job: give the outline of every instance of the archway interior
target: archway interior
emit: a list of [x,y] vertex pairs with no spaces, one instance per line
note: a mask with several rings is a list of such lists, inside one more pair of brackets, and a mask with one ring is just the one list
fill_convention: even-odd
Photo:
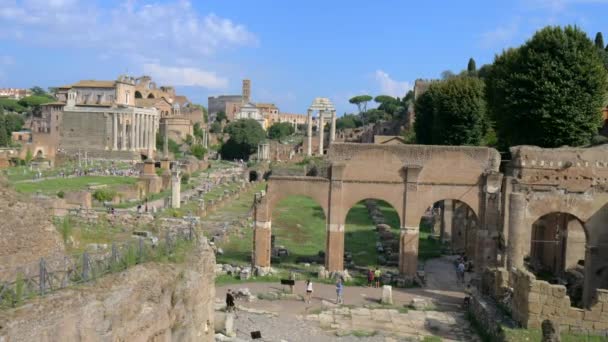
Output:
[[399,260],[399,245],[400,223],[397,211],[388,203],[382,200],[372,199],[366,199],[359,202],[348,211],[345,222],[344,261],[345,268],[354,269],[358,267],[373,268],[377,266],[390,267],[397,267]]
[[530,254],[525,260],[525,265],[538,279],[545,280],[551,283],[566,285],[572,304],[581,307],[584,286],[586,239],[585,229],[582,223],[573,215],[561,212],[556,212],[542,216],[532,224]]
[[249,182],[253,182],[258,181],[258,175],[257,171],[250,171],[249,174]]
[[474,267],[472,263],[475,258],[477,229],[479,222],[475,212],[465,203],[461,201],[452,199],[447,199],[436,202],[427,209],[420,222],[419,248],[418,259],[424,261],[441,256],[441,253],[465,255],[468,262],[468,267]]
[[325,258],[326,228],[326,218],[322,207],[314,200],[308,196],[293,195],[281,199],[272,211],[271,263],[276,265],[277,263],[288,264],[299,263],[324,264]]
[[142,96],[141,92],[137,91],[135,93],[135,98],[142,98]]
[[150,93],[147,98],[150,99],[154,99],[155,98],[153,93]]

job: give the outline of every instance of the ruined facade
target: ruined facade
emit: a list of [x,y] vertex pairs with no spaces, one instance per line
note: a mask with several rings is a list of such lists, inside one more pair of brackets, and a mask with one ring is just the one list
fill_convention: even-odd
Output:
[[[474,260],[476,272],[481,273],[489,267],[496,271],[491,285],[483,285],[497,293],[505,286],[515,288],[519,295],[512,306],[523,326],[537,327],[546,318],[560,320],[569,312],[580,324],[569,321],[568,326],[586,326],[587,330],[604,329],[603,310],[597,303],[606,300],[600,289],[608,289],[608,147],[543,149],[529,146],[518,146],[511,149],[512,159],[506,165],[504,172],[499,172],[500,154],[492,148],[473,147],[333,143],[328,150],[329,167],[326,177],[300,177],[272,176],[265,193],[257,196],[255,206],[254,262],[261,266],[270,266],[270,241],[273,209],[280,200],[291,195],[303,195],[314,199],[323,210],[327,221],[327,232],[325,265],[331,271],[343,270],[345,217],[349,209],[363,199],[377,199],[386,201],[398,212],[401,226],[399,245],[399,270],[404,275],[415,276],[417,267],[419,224],[426,211],[437,202],[443,202],[452,214],[450,233],[453,249],[465,252]],[[545,293],[554,297],[541,300],[538,294]],[[547,304],[548,308],[539,308],[531,303]],[[537,278],[529,272],[537,272]],[[529,285],[516,285],[523,282]]]

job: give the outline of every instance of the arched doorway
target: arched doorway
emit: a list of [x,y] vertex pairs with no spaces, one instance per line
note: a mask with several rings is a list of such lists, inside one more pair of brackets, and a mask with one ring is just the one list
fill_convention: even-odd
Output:
[[249,182],[255,182],[259,180],[258,177],[258,172],[254,170],[253,170],[249,172]]
[[400,220],[397,211],[386,201],[374,199],[366,199],[359,202],[349,209],[345,219],[344,256],[344,267],[348,269],[359,269],[379,266],[397,269],[399,262],[399,250]]
[[281,199],[271,212],[272,221],[271,240],[271,264],[282,264],[305,263],[323,265],[325,260],[326,228],[326,217],[323,208],[312,198],[300,195],[292,195]]
[[155,97],[153,93],[151,93],[146,97],[149,99],[154,99]]
[[470,260],[474,260],[476,253],[476,238],[479,222],[474,210],[468,205],[462,201],[451,199],[447,199],[436,202],[426,210],[420,222],[420,226],[419,259],[424,260],[440,256],[441,253],[465,255]]
[[524,261],[527,268],[536,275],[537,279],[545,280],[551,283],[565,285],[573,305],[579,307],[583,307],[583,294],[585,279],[585,261],[587,240],[584,224],[572,214],[561,212],[553,212],[540,217],[532,224],[530,251],[529,255]]
[[142,96],[141,92],[137,91],[135,91],[135,98],[142,98]]

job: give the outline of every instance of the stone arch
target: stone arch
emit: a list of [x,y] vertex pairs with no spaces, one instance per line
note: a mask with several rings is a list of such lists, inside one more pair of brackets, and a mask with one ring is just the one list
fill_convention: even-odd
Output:
[[378,185],[370,186],[363,188],[360,184],[357,190],[345,191],[345,195],[341,207],[341,212],[342,214],[338,223],[345,223],[349,211],[358,203],[367,199],[381,200],[389,204],[398,214],[400,227],[403,227],[404,223],[403,214],[403,192],[399,192],[391,196]]
[[139,91],[135,91],[135,97],[136,99],[140,99],[143,98],[142,93]]
[[155,97],[153,93],[149,93],[147,97],[149,99],[154,99]]
[[44,157],[44,153],[42,149],[38,149],[36,153],[35,154],[35,159],[43,159]]
[[265,207],[258,219],[268,221],[271,219],[271,214],[278,202],[287,197],[297,195],[309,197],[313,199],[316,203],[320,205],[323,210],[325,217],[329,217],[329,183],[326,179],[309,177],[288,177],[273,176],[267,186],[265,198],[264,196]]
[[[401,218],[399,214],[399,208],[388,202],[379,198],[366,198],[355,203],[349,208],[345,206],[344,231],[344,254],[345,268],[349,268],[354,265],[359,266],[369,266],[373,265],[392,266],[397,267],[399,262],[399,241],[401,226]],[[360,214],[364,217],[358,216],[348,216],[355,213],[354,208],[365,212]],[[380,241],[382,245],[382,249],[378,251],[376,241]],[[363,221],[356,222],[357,219],[363,219]]]

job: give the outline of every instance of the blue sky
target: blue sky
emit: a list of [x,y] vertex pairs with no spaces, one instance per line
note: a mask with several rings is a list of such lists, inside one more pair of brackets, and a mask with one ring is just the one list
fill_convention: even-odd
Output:
[[204,0],[196,1],[174,0],[157,1],[77,0],[0,0],[0,87],[54,86],[72,83],[82,79],[114,79],[122,73],[151,75],[160,84],[173,85],[194,102],[206,105],[208,95],[240,93],[241,78],[252,79],[252,96],[255,102],[274,102],[284,112],[303,113],[315,97],[330,97],[340,113],[355,111],[354,106],[348,104],[348,98],[361,93],[403,96],[417,78],[436,78],[445,70],[459,71],[465,68],[469,57],[475,58],[478,66],[492,61],[495,54],[506,48],[520,45],[538,29],[546,25],[577,25],[594,37],[596,32],[603,30],[608,44],[608,26],[605,19],[608,12],[608,0],[412,1],[350,1]]

